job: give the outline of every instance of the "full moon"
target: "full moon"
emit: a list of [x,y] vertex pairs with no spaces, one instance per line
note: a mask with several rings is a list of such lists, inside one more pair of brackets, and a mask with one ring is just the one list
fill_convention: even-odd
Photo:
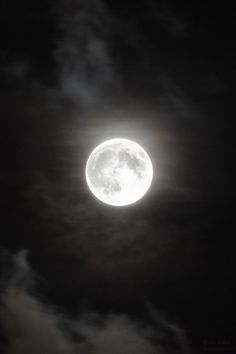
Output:
[[146,151],[141,146],[134,142],[127,139],[118,138],[105,141],[99,145],[93,150],[88,159],[85,170],[86,180],[90,190],[100,201],[113,206],[123,206],[132,204],[142,198],[148,190],[151,184],[153,176],[153,168],[151,160]]

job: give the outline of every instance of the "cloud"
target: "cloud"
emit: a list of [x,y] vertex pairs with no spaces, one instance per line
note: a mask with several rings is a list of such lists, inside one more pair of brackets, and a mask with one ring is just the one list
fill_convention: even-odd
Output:
[[175,38],[181,37],[186,35],[187,31],[187,23],[173,13],[172,9],[167,7],[166,9],[162,9],[162,11],[157,11],[153,13],[153,17],[158,21],[160,25],[169,35],[174,37]]
[[85,343],[82,345],[82,349],[85,349],[85,352],[90,352],[98,354],[108,354],[112,352],[114,354],[126,354],[131,353],[142,354],[144,353],[151,354],[156,352],[156,348],[151,342],[149,338],[152,333],[149,329],[139,326],[125,315],[117,316],[112,315],[102,321],[102,325],[97,326],[89,322],[82,323],[79,327],[80,332],[86,339]]
[[16,80],[20,82],[26,80],[30,70],[30,66],[28,62],[24,61],[12,61],[14,62],[10,62],[7,66],[6,64],[4,68],[5,69],[5,73],[8,77],[8,78]]
[[62,95],[68,98],[79,106],[86,108],[99,102],[104,99],[108,99],[113,88],[117,86],[118,80],[115,74],[114,65],[110,51],[110,33],[112,30],[112,18],[103,2],[90,0],[88,1],[83,0],[79,1],[69,0],[71,1],[61,1],[57,11],[59,20],[58,25],[62,35],[58,42],[54,53],[59,70],[59,81]]
[[169,323],[152,310],[154,321],[145,322],[140,320],[135,320],[124,314],[109,314],[104,316],[93,313],[85,312],[76,320],[67,317],[49,306],[42,303],[29,286],[29,283],[33,281],[34,276],[28,264],[25,251],[13,255],[8,255],[8,265],[12,263],[12,274],[2,287],[0,319],[1,327],[5,336],[5,354],[81,354],[128,354],[132,353],[141,354],[173,354],[183,353],[190,354],[185,349],[187,343],[183,333],[178,327]]
[[33,280],[33,276],[27,262],[25,257],[26,253],[23,251],[15,256],[11,256],[13,268],[15,271],[6,283],[1,296],[1,309],[0,320],[7,340],[6,349],[6,354],[40,354],[44,353],[53,354],[67,354],[72,353],[71,344],[59,328],[59,322],[57,316],[31,294],[28,288],[28,284]]

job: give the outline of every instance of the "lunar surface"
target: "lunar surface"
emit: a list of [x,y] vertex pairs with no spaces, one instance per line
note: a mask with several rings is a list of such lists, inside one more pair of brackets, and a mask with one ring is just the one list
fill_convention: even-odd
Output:
[[115,206],[123,206],[132,204],[142,198],[149,188],[151,184],[153,175],[153,170],[152,163],[147,153],[141,146],[134,142],[127,139],[112,139],[104,142],[96,147],[89,156],[86,166],[86,181],[91,191],[98,199],[107,204]]

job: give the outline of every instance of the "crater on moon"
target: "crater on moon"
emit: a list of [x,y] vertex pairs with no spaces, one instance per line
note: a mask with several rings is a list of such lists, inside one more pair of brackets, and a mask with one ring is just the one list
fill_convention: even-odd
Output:
[[143,148],[139,145],[127,139],[111,139],[101,144],[95,148],[88,159],[86,167],[86,179],[89,187],[92,192],[97,198],[106,203],[112,205],[119,206],[131,204],[140,199],[146,192],[149,188],[152,180],[153,170],[151,160]]

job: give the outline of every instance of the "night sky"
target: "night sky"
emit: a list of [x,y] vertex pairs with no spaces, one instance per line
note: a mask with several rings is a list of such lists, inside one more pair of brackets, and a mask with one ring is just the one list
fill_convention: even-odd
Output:
[[[60,0],[56,1],[2,0],[0,7],[0,128],[1,160],[0,299],[0,354],[174,354],[235,353],[236,314],[235,307],[235,262],[234,233],[231,228],[234,215],[235,196],[233,167],[235,159],[233,128],[235,84],[235,14],[229,2],[163,1]],[[141,144],[153,161],[154,175],[151,187],[143,199],[133,205],[119,208],[108,206],[96,200],[88,189],[85,178],[85,167],[88,156],[99,143],[115,137],[127,138]]]

